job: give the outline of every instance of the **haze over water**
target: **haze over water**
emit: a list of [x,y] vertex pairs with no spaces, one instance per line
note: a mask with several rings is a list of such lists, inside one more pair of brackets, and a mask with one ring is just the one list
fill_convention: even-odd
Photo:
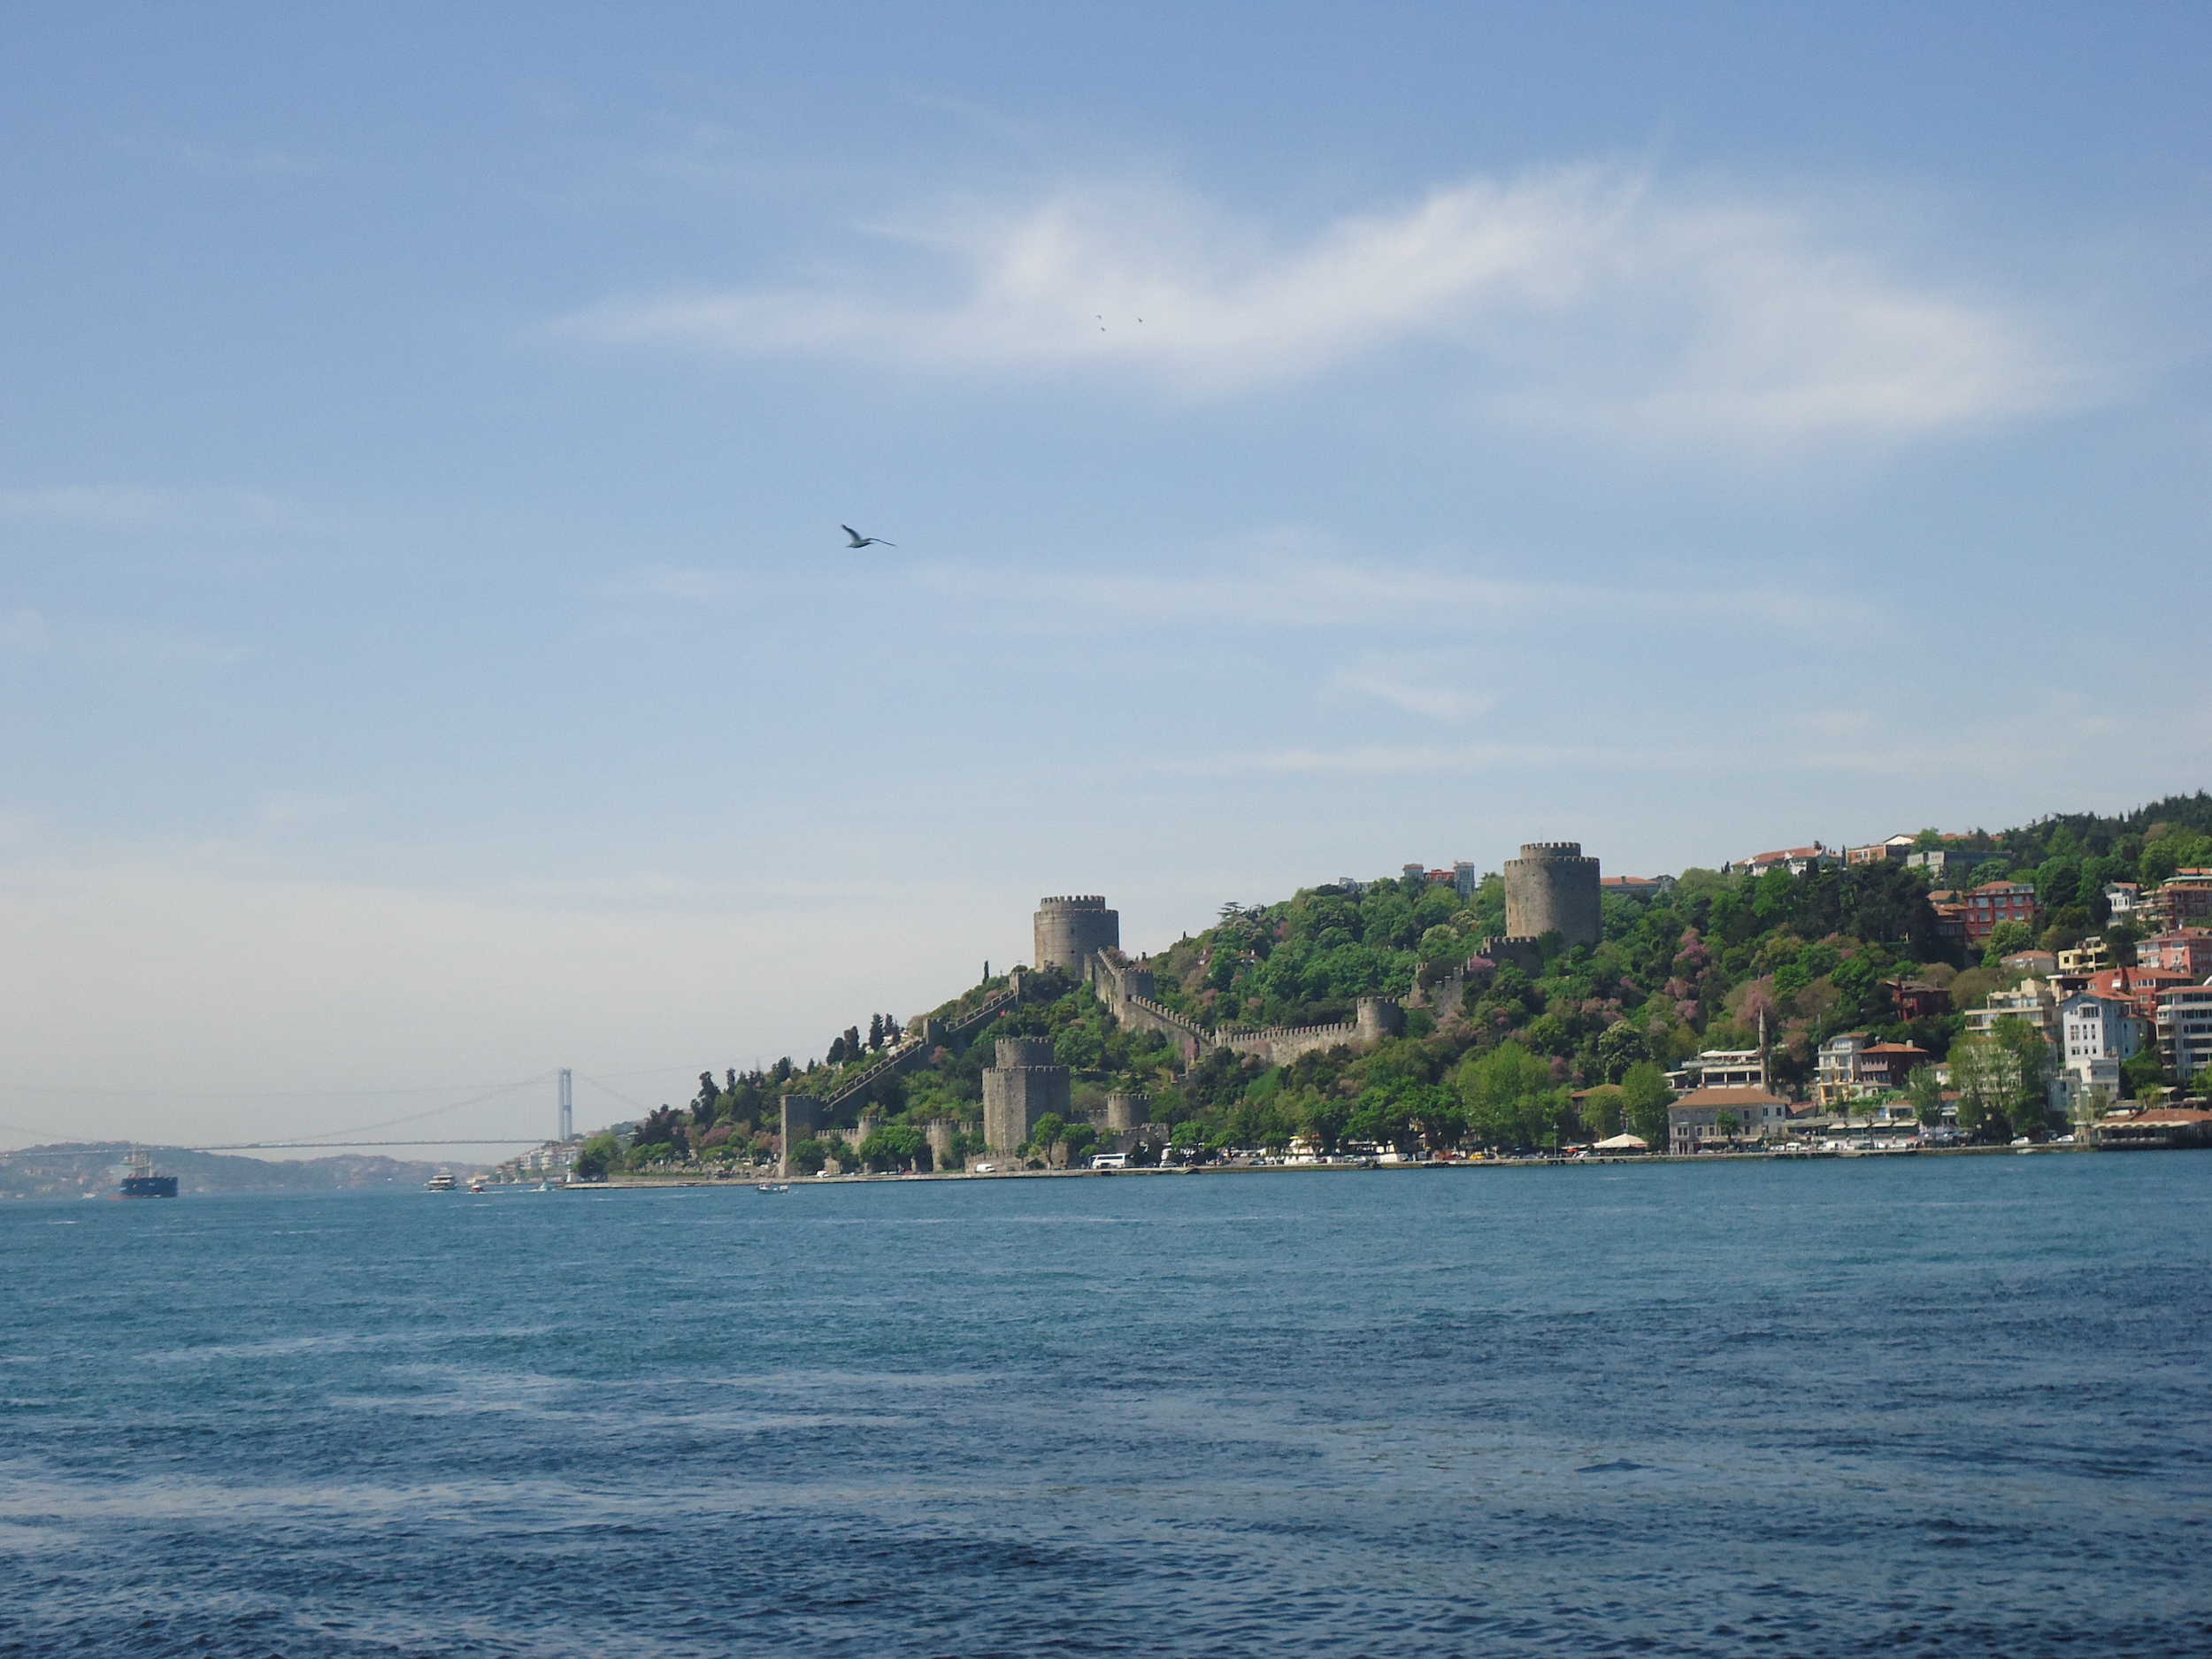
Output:
[[780,1198],[746,1190],[18,1204],[0,1212],[14,1311],[0,1335],[0,1654],[375,1655],[1764,1654],[2200,1654],[2212,1647],[2212,1583],[2203,1572],[2212,1463],[2203,1445],[2208,1159],[2177,1154],[1747,1167],[808,1186]]

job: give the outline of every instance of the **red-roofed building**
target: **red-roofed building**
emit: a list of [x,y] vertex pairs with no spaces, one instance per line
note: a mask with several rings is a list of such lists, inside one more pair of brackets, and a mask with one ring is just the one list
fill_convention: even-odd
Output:
[[2159,992],[2193,983],[2187,975],[2169,971],[2122,967],[2102,971],[2090,976],[2085,986],[2088,993],[2098,997],[2116,998],[2129,1002],[2139,1016],[2147,1019],[2154,1018]]
[[2011,881],[1988,882],[1964,895],[1966,939],[1970,944],[1981,945],[2001,922],[2019,921],[2032,928],[2040,912],[2032,885]]
[[2182,928],[2148,937],[2137,942],[2138,966],[2185,974],[2191,980],[2201,980],[2212,975],[2212,931],[2200,928]]
[[1793,875],[1801,875],[1820,865],[1840,863],[1837,854],[1818,841],[1809,846],[1764,852],[1724,866],[1724,873],[1747,872],[1755,876],[1763,875],[1776,868],[1787,868]]
[[[1679,1154],[1693,1153],[1708,1145],[1724,1145],[1732,1141],[1782,1139],[1791,1118],[1789,1102],[1761,1087],[1701,1087],[1681,1096],[1668,1107],[1671,1151]],[[1722,1118],[1732,1120],[1732,1128],[1723,1125]]]
[[1625,895],[1649,898],[1656,898],[1672,891],[1676,885],[1676,878],[1670,874],[1652,877],[1622,876],[1600,876],[1601,893],[1618,893]]
[[2138,912],[2141,924],[2161,932],[2212,921],[2212,869],[2186,868],[2177,870],[2160,887],[2143,896]]

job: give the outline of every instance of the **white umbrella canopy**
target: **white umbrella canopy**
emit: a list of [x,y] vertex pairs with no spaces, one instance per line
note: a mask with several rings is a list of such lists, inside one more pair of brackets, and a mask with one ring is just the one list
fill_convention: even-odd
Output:
[[1648,1143],[1642,1138],[1632,1133],[1623,1133],[1592,1144],[1594,1151],[1648,1151]]

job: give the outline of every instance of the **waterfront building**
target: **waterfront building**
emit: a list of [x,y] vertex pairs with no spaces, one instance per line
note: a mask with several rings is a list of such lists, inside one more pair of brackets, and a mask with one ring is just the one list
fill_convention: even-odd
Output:
[[1678,1069],[1666,1074],[1670,1086],[1680,1091],[1708,1087],[1746,1087],[1764,1089],[1768,1081],[1764,1054],[1760,1048],[1735,1050],[1703,1050]]
[[2212,1068],[2212,984],[2175,987],[2157,993],[2155,1029],[2162,1064],[2185,1083]]
[[1673,1102],[1668,1108],[1670,1151],[1678,1154],[1691,1154],[1709,1146],[1725,1146],[1732,1141],[1779,1140],[1786,1137],[1791,1117],[1790,1102],[1762,1087],[1700,1087]]

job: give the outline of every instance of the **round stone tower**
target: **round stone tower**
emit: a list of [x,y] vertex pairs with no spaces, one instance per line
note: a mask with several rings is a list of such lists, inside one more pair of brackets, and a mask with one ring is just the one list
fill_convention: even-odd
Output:
[[1508,936],[1517,939],[1534,939],[1555,931],[1566,945],[1595,945],[1601,933],[1600,867],[1598,858],[1583,856],[1579,842],[1524,844],[1519,859],[1507,861],[1503,869]]
[[1097,895],[1043,897],[1034,916],[1034,965],[1040,969],[1059,967],[1087,979],[1087,968],[1094,951],[1119,948],[1118,912],[1107,908],[1105,898]]
[[997,1067],[1003,1069],[1024,1067],[1049,1067],[1057,1064],[1053,1041],[1049,1039],[1032,1038],[997,1039],[995,1044]]

